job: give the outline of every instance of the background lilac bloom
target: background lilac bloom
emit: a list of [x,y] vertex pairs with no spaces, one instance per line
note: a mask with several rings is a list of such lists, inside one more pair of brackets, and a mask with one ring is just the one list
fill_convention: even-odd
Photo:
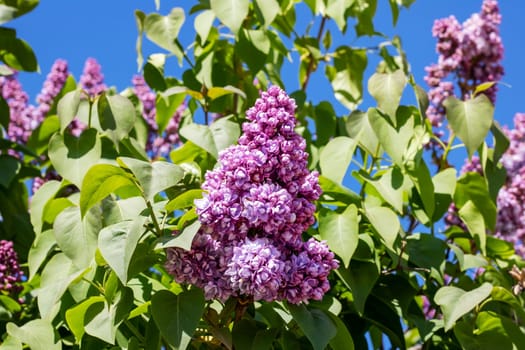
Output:
[[21,287],[20,283],[22,282],[23,273],[18,263],[18,258],[13,246],[13,242],[4,240],[0,240],[0,291],[2,291],[14,295],[21,291]]
[[287,300],[292,303],[306,302],[311,299],[320,300],[329,288],[328,278],[329,272],[339,266],[326,244],[312,239],[304,243],[301,237],[304,231],[314,223],[315,202],[321,194],[317,173],[308,171],[305,139],[295,133],[295,101],[279,88],[274,86],[265,91],[245,115],[249,121],[243,124],[243,134],[239,139],[238,144],[221,151],[219,155],[219,167],[207,172],[202,187],[206,191],[204,198],[195,202],[202,227],[194,240],[190,253],[178,248],[168,249],[168,269],[179,282],[192,283],[204,288],[207,299],[218,298],[223,300],[229,296],[247,296],[255,300]]

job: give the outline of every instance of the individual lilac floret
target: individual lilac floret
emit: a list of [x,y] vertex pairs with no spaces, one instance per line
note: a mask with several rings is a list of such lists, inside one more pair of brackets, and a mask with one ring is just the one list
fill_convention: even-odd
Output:
[[96,59],[92,58],[88,58],[85,63],[84,67],[83,72],[80,78],[80,85],[87,93],[91,97],[97,96],[107,89],[106,85],[104,83],[104,76],[102,72],[101,66]]
[[142,76],[136,75],[132,79],[133,87],[133,91],[142,104],[142,114],[148,126],[148,138],[146,146],[146,151],[152,153],[153,157],[166,156],[174,146],[178,146],[180,142],[178,131],[182,116],[186,108],[185,104],[180,105],[168,123],[166,128],[160,136],[158,133],[158,126],[156,120],[156,95],[149,87]]
[[37,98],[38,105],[37,108],[43,119],[50,109],[55,99],[58,95],[64,86],[69,74],[68,66],[67,61],[60,59],[56,60],[51,68],[50,72],[47,76],[42,89]]
[[[243,124],[243,133],[238,144],[221,151],[219,155],[219,166],[206,174],[202,188],[206,191],[203,198],[195,202],[197,214],[202,225],[188,253],[176,247],[168,250],[168,269],[178,282],[192,283],[203,288],[208,299],[229,296],[242,296],[257,300],[286,300],[292,303],[307,302],[312,299],[319,301],[329,289],[328,274],[339,265],[325,243],[311,239],[307,242],[302,241],[302,233],[314,223],[315,202],[321,194],[317,172],[310,172],[307,167],[306,141],[295,132],[295,102],[278,87],[270,87],[245,114],[249,122]],[[205,267],[210,269],[203,273]]]
[[228,264],[228,268],[225,272],[234,291],[240,294],[253,296],[253,300],[258,300],[273,301],[278,299],[278,294],[283,282],[284,275],[283,272],[285,264],[280,258],[281,254],[277,248],[269,241],[263,238],[252,240],[247,239],[233,248],[233,255]]
[[4,240],[0,240],[0,291],[7,292],[8,294],[15,295],[21,290],[20,284],[22,281],[23,272],[20,268],[17,255],[13,247],[13,242]]

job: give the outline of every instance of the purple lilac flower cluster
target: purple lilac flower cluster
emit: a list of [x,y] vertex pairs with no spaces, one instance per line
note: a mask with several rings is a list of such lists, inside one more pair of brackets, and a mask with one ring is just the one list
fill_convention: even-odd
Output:
[[[447,97],[455,95],[453,82],[444,80],[451,75],[457,81],[460,92],[460,100],[468,97],[479,84],[486,82],[496,82],[500,80],[504,72],[501,63],[503,56],[503,46],[499,32],[499,27],[501,19],[497,0],[483,0],[481,12],[474,14],[461,25],[454,16],[436,20],[432,31],[434,37],[438,39],[436,50],[439,55],[438,63],[426,67],[427,75],[424,79],[430,87],[429,94],[430,105],[427,110],[427,115],[433,126],[440,127],[445,115],[443,102]],[[483,92],[494,103],[496,98],[497,86],[493,86]]]
[[[498,211],[497,216],[496,229],[493,236],[509,241],[514,244],[517,253],[525,258],[525,113],[517,113],[514,118],[514,129],[505,131],[510,140],[510,146],[501,159],[502,164],[507,172],[507,177],[505,185],[499,191],[496,202]],[[483,174],[483,170],[479,158],[475,156],[469,161],[467,160],[461,170],[461,173],[472,172]],[[452,204],[449,208],[445,221],[449,225],[456,225],[465,228],[465,227],[457,215],[457,210],[456,206]]]
[[0,291],[10,294],[17,294],[21,289],[20,283],[22,280],[23,272],[20,268],[17,255],[13,247],[13,242],[5,240],[0,240]]
[[219,167],[207,173],[202,188],[207,191],[203,199],[196,201],[197,212],[202,225],[194,240],[190,252],[177,248],[168,249],[167,267],[178,283],[190,283],[203,288],[208,299],[216,298],[224,300],[231,296],[246,296],[258,300],[286,300],[292,303],[306,302],[310,299],[320,300],[329,288],[327,277],[330,271],[338,267],[338,263],[324,242],[320,242],[312,238],[305,242],[301,238],[303,232],[314,223],[315,201],[319,198],[321,191],[318,181],[318,174],[307,169],[306,141],[295,132],[295,101],[279,88],[274,86],[263,93],[246,115],[249,122],[243,123],[243,134],[237,144],[221,152],[219,156]]
[[12,141],[24,144],[26,143],[33,130],[39,126],[49,111],[56,97],[62,89],[69,74],[67,63],[66,61],[59,59],[53,65],[50,72],[47,76],[42,89],[37,98],[38,105],[36,106],[29,104],[29,98],[17,78],[17,73],[7,76],[0,76],[0,89],[2,96],[8,104],[10,111],[10,122],[8,130],[8,137]]
[[180,144],[180,140],[178,132],[183,113],[186,108],[186,104],[181,104],[169,121],[167,126],[161,136],[158,133],[158,126],[156,120],[156,95],[149,87],[142,76],[137,75],[132,78],[133,87],[133,91],[142,104],[142,114],[148,125],[148,140],[146,146],[146,151],[151,152],[154,157],[166,156],[173,147]]

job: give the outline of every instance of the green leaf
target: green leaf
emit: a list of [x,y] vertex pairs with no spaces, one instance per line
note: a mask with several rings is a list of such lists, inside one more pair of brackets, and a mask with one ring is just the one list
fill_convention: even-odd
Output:
[[429,269],[432,277],[443,283],[443,277],[440,271],[446,249],[448,248],[446,244],[443,240],[436,238],[429,234],[414,234],[406,238],[406,247],[405,251],[408,256],[409,261],[419,267]]
[[62,297],[69,285],[82,273],[64,253],[59,253],[54,255],[44,268],[41,275],[40,286],[37,301],[41,317],[45,319],[52,319],[58,310],[55,306]]
[[2,344],[0,344],[0,350],[23,350],[23,345],[18,339],[13,337],[9,335],[7,335],[3,340]]
[[165,209],[169,212],[186,208],[193,206],[195,199],[202,198],[203,189],[193,189],[187,191],[176,197],[168,202]]
[[200,222],[197,220],[191,224],[185,227],[181,232],[176,235],[167,236],[159,237],[157,245],[156,244],[155,249],[165,249],[171,247],[179,247],[189,251],[191,248],[192,242],[194,238],[201,226]]
[[398,217],[394,211],[386,207],[376,206],[374,207],[370,206],[366,206],[365,213],[370,222],[374,227],[381,237],[385,242],[387,247],[394,250],[394,245],[399,233],[401,226]]
[[135,21],[137,26],[138,32],[137,40],[136,41],[137,63],[137,69],[140,70],[143,64],[142,44],[144,29],[144,23],[146,15],[141,11],[136,9],[134,13],[135,17]]
[[10,186],[11,182],[16,176],[19,172],[21,168],[20,162],[15,158],[11,156],[2,154],[0,157],[0,169],[2,169],[0,172],[0,186],[7,188]]
[[481,94],[474,98],[466,101],[462,101],[452,96],[448,97],[443,104],[445,106],[447,118],[452,129],[465,145],[470,158],[483,142],[493,122],[494,107],[486,95]]
[[47,230],[37,235],[33,243],[29,252],[28,257],[29,278],[32,279],[35,275],[46,258],[49,254],[56,243],[56,241],[53,230]]
[[456,177],[457,171],[453,168],[448,168],[436,174],[432,179],[434,190],[435,206],[433,218],[434,222],[440,219],[447,211],[452,200],[456,185]]
[[45,118],[41,124],[32,132],[27,142],[27,146],[33,150],[38,154],[45,154],[47,150],[50,140],[53,135],[60,130],[59,118],[54,115]]
[[340,31],[345,32],[347,23],[347,9],[352,5],[355,0],[327,0],[326,3],[326,10],[325,8],[326,15],[330,16],[335,22]]
[[219,20],[223,23],[235,34],[238,32],[244,20],[248,14],[249,6],[249,0],[210,0],[211,9],[215,14]]
[[100,160],[102,152],[102,148],[100,140],[95,129],[87,129],[78,138],[70,134],[56,134],[50,139],[48,154],[53,166],[60,175],[74,184],[81,189],[84,177],[89,168],[95,164]]
[[90,208],[109,195],[122,188],[127,187],[135,188],[136,194],[140,196],[140,192],[130,175],[121,168],[116,166],[105,164],[99,164],[90,168],[86,174],[82,190],[80,196],[80,205],[82,218]]
[[336,49],[334,59],[334,66],[326,65],[325,73],[331,83],[336,99],[350,110],[354,110],[357,105],[361,103],[363,94],[363,88],[362,84],[364,71],[367,65],[367,56],[365,50],[355,50],[347,46],[341,46]]
[[176,55],[177,58],[182,59],[183,55],[181,48],[176,43],[181,28],[185,20],[184,10],[179,7],[174,7],[166,17],[156,13],[148,14],[144,20],[144,31],[148,39],[165,49]]
[[518,299],[508,290],[500,286],[494,286],[490,296],[494,300],[508,304],[512,309],[518,316],[522,321],[525,320],[525,310]]
[[367,113],[358,110],[354,110],[349,116],[346,122],[346,131],[350,137],[358,142],[360,147],[364,148],[365,151],[372,155],[375,155],[379,149],[379,141],[369,121]]
[[164,190],[177,184],[182,178],[184,174],[184,170],[178,165],[162,161],[158,161],[151,163],[127,157],[119,157],[117,161],[126,168],[129,168],[137,180],[145,195],[145,199],[152,201],[156,194]]
[[129,278],[128,271],[132,257],[141,236],[145,231],[144,225],[145,221],[145,217],[139,217],[132,221],[124,221],[105,227],[100,231],[98,239],[98,247],[102,255],[109,265],[115,272],[121,282],[126,285]]
[[315,113],[316,145],[321,146],[327,144],[336,132],[337,122],[337,118],[334,110],[331,104],[327,101],[323,101],[316,105],[314,111]]
[[496,121],[494,121],[490,129],[494,137],[495,142],[493,158],[492,160],[494,164],[497,164],[510,145],[509,139],[505,133]]
[[14,18],[16,17],[16,12],[17,14],[18,10],[19,9],[12,7],[2,4],[0,4],[0,24],[4,24],[10,21]]
[[98,304],[104,305],[105,299],[103,296],[92,296],[81,303],[67,310],[65,314],[65,319],[71,331],[75,337],[78,344],[81,340],[85,332],[86,314],[91,306]]
[[473,201],[469,200],[459,209],[458,214],[467,227],[470,234],[474,237],[479,248],[482,253],[486,255],[486,229],[484,219],[482,214],[476,206]]
[[343,321],[338,317],[327,311],[327,314],[335,325],[336,325],[337,331],[336,335],[329,341],[329,343],[332,349],[339,349],[354,350],[355,348],[354,344],[353,339],[347,327]]
[[6,131],[9,129],[10,119],[10,110],[9,106],[6,101],[1,95],[0,97],[0,126],[2,126]]
[[54,328],[50,321],[39,319],[34,319],[20,327],[11,322],[7,324],[6,329],[9,335],[28,345],[33,350],[58,350],[62,349],[60,339],[56,333]]
[[430,172],[426,164],[422,158],[413,165],[415,166],[409,166],[408,163],[405,168],[407,173],[414,184],[416,189],[419,194],[424,206],[426,215],[430,218],[433,216],[435,208],[435,191]]
[[36,72],[39,69],[36,57],[32,49],[29,44],[25,41],[16,37],[13,41],[7,41],[10,43],[2,48],[5,50],[1,57],[4,62],[10,67],[18,71]]
[[210,10],[204,10],[195,17],[194,24],[194,28],[200,38],[202,45],[207,40],[215,18],[215,14]]
[[396,167],[391,167],[378,178],[370,178],[368,174],[361,172],[358,174],[377,191],[384,200],[388,203],[399,213],[403,213],[404,193],[407,187],[405,178],[400,169]]
[[476,204],[477,209],[481,212],[485,222],[486,227],[491,230],[494,230],[496,224],[497,210],[496,204],[493,201],[489,192],[487,184],[483,176],[477,173],[471,172],[464,174],[458,179],[454,195],[454,202],[459,209],[470,200]]
[[233,86],[229,85],[222,87],[211,87],[207,92],[207,97],[213,100],[226,95],[232,94],[236,94],[246,99],[246,94],[241,90]]
[[407,82],[404,72],[402,70],[398,70],[392,73],[374,73],[368,82],[368,91],[378,103],[378,107],[388,115],[394,123],[397,108],[401,99],[402,94]]
[[179,113],[179,109],[184,100],[185,96],[184,94],[175,94],[167,96],[162,96],[158,95],[156,101],[156,116],[155,116],[158,127],[158,132],[159,134],[163,132],[169,123],[172,118],[178,113]]
[[264,20],[264,26],[267,27],[272,23],[275,18],[281,11],[279,4],[277,0],[255,0],[255,3],[258,9],[260,10]]
[[470,311],[490,295],[493,287],[490,283],[483,283],[481,286],[468,292],[453,286],[445,286],[440,288],[436,293],[434,299],[437,304],[440,305],[443,312],[445,324],[444,322],[445,331],[451,330],[457,320]]
[[205,302],[203,292],[197,288],[193,288],[176,295],[166,290],[159,291],[152,297],[151,306],[151,312],[154,320],[162,335],[170,345],[178,349],[185,349],[188,345],[193,335],[204,310]]
[[314,308],[309,308],[303,304],[296,305],[288,304],[288,309],[306,337],[310,340],[314,350],[321,350],[325,349],[329,342],[337,333],[337,327],[328,315],[323,310]]
[[110,95],[103,94],[98,101],[97,109],[101,128],[103,129],[114,142],[117,146],[119,141],[129,136],[130,131],[133,129],[135,122],[136,115],[134,106],[128,98],[120,95]]
[[321,173],[326,177],[337,183],[341,184],[352,159],[356,145],[355,141],[347,137],[340,136],[335,138],[334,138],[321,150],[320,157],[320,163]]
[[359,218],[356,206],[352,204],[347,207],[343,213],[338,213],[328,210],[321,213],[319,219],[319,232],[322,239],[327,241],[327,243],[331,250],[337,254],[342,260],[344,265],[347,267],[358,243],[359,225]]
[[81,217],[80,208],[76,206],[65,208],[56,218],[53,227],[57,244],[67,257],[70,258],[79,269],[83,269],[88,267],[94,258],[97,247],[97,239],[99,231],[102,229],[101,214],[99,209],[95,207],[86,214],[83,219]]
[[235,47],[235,51],[248,66],[252,74],[254,75],[262,69],[266,63],[269,52],[270,52],[271,44],[265,30],[254,30],[242,29],[239,33],[239,38]]
[[59,118],[60,124],[60,132],[64,132],[66,128],[76,116],[80,105],[81,90],[77,89],[69,92],[62,97],[58,103],[57,110],[57,114]]
[[375,284],[379,277],[378,267],[375,263],[367,261],[362,261],[352,260],[350,268],[340,267],[336,272],[340,278],[351,291],[353,296],[355,306],[358,313],[362,315],[364,313],[366,301]]
[[61,183],[55,180],[51,180],[44,183],[33,196],[30,203],[30,220],[36,234],[38,234],[42,231],[43,215],[44,209],[47,203],[54,197],[61,187]]
[[239,128],[237,124],[226,119],[221,118],[209,126],[196,124],[190,124],[185,126],[180,130],[180,134],[191,142],[205,150],[217,160],[219,151],[228,147],[236,142],[240,134]]

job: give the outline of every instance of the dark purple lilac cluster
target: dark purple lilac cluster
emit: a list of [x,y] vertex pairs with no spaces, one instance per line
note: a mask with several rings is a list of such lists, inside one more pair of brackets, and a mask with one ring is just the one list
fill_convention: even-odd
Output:
[[[507,173],[506,183],[500,190],[497,197],[497,216],[496,229],[493,236],[509,241],[514,244],[517,253],[525,258],[525,114],[521,113],[517,113],[514,118],[514,129],[505,131],[510,140],[510,145],[508,149],[502,157],[501,161]],[[470,160],[467,160],[461,170],[461,173],[472,172],[483,174],[483,170],[479,158],[475,156]],[[449,208],[445,221],[449,225],[456,225],[465,228],[458,216],[456,206],[452,204]]]
[[0,240],[0,292],[4,292],[13,295],[18,294],[22,288],[20,284],[22,282],[23,272],[20,268],[17,255],[13,247],[13,242],[5,240]]
[[29,104],[29,97],[18,80],[16,71],[12,75],[0,77],[0,89],[2,96],[8,104],[10,112],[10,123],[8,129],[8,137],[12,141],[25,144],[34,129],[38,127],[48,113],[56,97],[62,89],[69,74],[67,63],[66,61],[59,59],[53,65],[44,83],[41,91],[37,97],[37,106]]
[[167,126],[161,135],[158,134],[158,126],[156,120],[156,95],[149,87],[142,76],[137,75],[132,78],[133,87],[133,91],[142,104],[142,114],[148,125],[148,139],[145,150],[152,153],[153,157],[166,156],[173,147],[180,144],[180,140],[178,132],[183,113],[186,108],[186,104],[181,104],[169,121]]
[[[459,98],[464,99],[468,97],[479,84],[487,82],[498,82],[502,77],[504,72],[501,63],[503,56],[503,46],[499,32],[499,27],[501,19],[497,0],[483,0],[481,12],[474,14],[461,25],[454,16],[434,21],[433,36],[437,38],[436,50],[439,55],[438,63],[426,67],[427,75],[424,79],[430,87],[429,94],[430,105],[427,110],[427,115],[433,126],[438,127],[442,124],[445,114],[443,103],[446,98],[455,95],[454,82],[444,80],[449,77],[458,84],[460,93]],[[483,92],[494,103],[496,98],[497,86],[495,85]]]
[[224,300],[230,296],[246,296],[258,300],[286,300],[292,303],[306,302],[310,299],[320,300],[329,288],[327,277],[330,271],[338,267],[338,262],[325,244],[312,238],[305,242],[301,238],[304,231],[314,223],[315,202],[321,194],[317,173],[308,171],[305,139],[295,133],[295,101],[279,88],[274,86],[263,93],[246,115],[249,122],[243,123],[243,134],[237,144],[221,152],[219,156],[219,167],[207,173],[202,188],[207,191],[203,199],[196,201],[197,212],[202,225],[193,242],[190,252],[179,248],[169,249],[167,267],[178,283],[190,283],[203,288],[208,299],[216,298]]

